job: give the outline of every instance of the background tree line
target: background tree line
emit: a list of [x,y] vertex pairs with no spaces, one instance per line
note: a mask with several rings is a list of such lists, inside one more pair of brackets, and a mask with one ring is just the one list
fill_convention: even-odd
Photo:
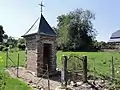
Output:
[[[99,50],[105,45],[107,44],[104,42],[99,42],[96,40],[95,39],[97,34],[96,29],[94,29],[92,21],[95,20],[95,14],[89,10],[77,9],[75,10],[70,12],[66,14],[61,15],[57,17],[57,22],[58,22],[56,27],[53,27],[53,28],[56,32],[58,36],[56,42],[57,42],[57,46],[58,50],[62,50],[67,51],[67,50],[72,51],[95,51]],[[24,50],[25,48],[25,40],[23,38],[15,39],[15,38],[10,36],[9,38],[8,36],[8,40],[7,44],[12,48],[18,47],[20,50]],[[0,31],[0,37],[2,40],[2,37],[4,33],[3,27],[1,25],[0,28],[1,26]],[[2,42],[0,45],[0,49],[2,50],[5,46]]]
[[1,43],[0,46],[0,51],[3,51],[7,48],[5,47],[9,47],[11,49],[18,48],[20,50],[25,50],[25,46],[26,48],[25,43],[25,39],[23,38],[15,39],[15,38],[10,36],[9,38],[8,36],[8,40],[7,43]]
[[[4,29],[3,31],[3,27],[4,26],[0,25],[0,51],[4,51],[3,50],[7,48],[5,47],[9,47],[10,49],[18,47],[20,51],[21,50],[25,50],[25,39],[23,38],[15,39],[14,37],[10,36],[8,38],[8,35],[6,35]],[[4,42],[4,39],[8,40],[6,41],[8,42]]]

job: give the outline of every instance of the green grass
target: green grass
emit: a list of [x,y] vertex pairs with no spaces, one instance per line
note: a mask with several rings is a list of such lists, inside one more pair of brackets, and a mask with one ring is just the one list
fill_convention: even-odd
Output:
[[10,78],[6,79],[6,83],[5,90],[33,90],[29,87],[28,87],[26,83],[24,83],[21,81],[17,79],[12,78],[8,77]]
[[[27,84],[17,79],[13,78],[12,78],[6,73],[5,73],[3,69],[4,69],[6,61],[5,63],[6,55],[6,53],[2,52],[0,52],[0,75],[2,75],[2,80],[0,79],[2,81],[5,81],[5,85],[3,86],[5,86],[4,90],[32,90]],[[15,62],[16,65],[17,63],[17,59],[18,55],[17,57],[18,53],[16,52],[12,52],[14,53],[9,53],[9,57]],[[24,55],[25,55],[23,51],[21,51],[19,52],[20,56],[20,65],[23,66],[25,61],[24,62],[25,58],[24,60]],[[15,66],[9,59],[9,65],[7,66]]]
[[[113,56],[115,67],[116,68],[115,72],[116,72],[120,69],[118,68],[120,64],[120,53],[116,52],[66,52],[58,51],[57,54],[57,65],[60,69],[61,67],[61,59],[62,55],[66,55],[69,56],[71,54],[76,54],[80,57],[84,55],[86,55],[88,59],[88,67],[90,71],[93,71],[94,69],[94,65],[95,63],[95,68],[98,73],[100,74],[107,75],[109,76],[110,74],[110,65],[111,67],[110,63],[111,64],[110,60],[112,59],[112,55]],[[25,60],[25,53],[24,51],[20,51],[19,53],[20,61],[20,65],[23,66],[24,66]],[[9,57],[16,63],[14,64],[17,64],[18,56],[18,52],[12,52],[14,53],[9,53]],[[14,66],[14,65],[9,59],[9,66]],[[5,53],[2,53],[2,56],[4,56],[3,58],[5,61]]]
[[115,73],[119,70],[120,60],[120,53],[116,52],[66,52],[58,51],[57,54],[57,61],[58,67],[61,67],[61,56],[63,55],[67,55],[68,57],[71,53],[76,54],[80,57],[81,56],[86,55],[88,59],[88,69],[91,71],[95,70],[94,69],[94,65],[95,63],[95,68],[96,70],[99,74],[108,75],[109,77],[110,73],[110,65],[111,67],[110,63],[111,64],[110,60],[112,59],[112,55],[113,56],[115,68]]
[[[112,58],[113,55],[115,68],[115,73],[119,70],[120,60],[120,53],[116,52],[66,52],[58,51],[57,54],[57,65],[60,69],[61,65],[61,59],[62,55],[66,55],[69,56],[71,54],[76,54],[80,57],[84,55],[86,55],[88,59],[88,68],[91,72],[94,71],[94,65],[95,63],[95,68],[98,73],[104,75],[110,76],[110,66],[111,62],[110,61]],[[7,78],[6,83],[6,85],[5,90],[16,90],[17,87],[17,90],[30,90],[30,88],[24,83],[16,79],[10,78],[11,77]],[[1,69],[5,66],[5,62],[4,62],[6,58],[6,53],[2,52],[0,52],[0,69]],[[25,53],[24,51],[20,51],[19,53],[20,57],[20,66],[24,66],[25,60]],[[18,56],[18,52],[12,52],[14,53],[9,53],[9,57],[16,63],[14,64],[17,64]],[[10,60],[9,61],[9,66],[15,66]],[[117,73],[116,75],[118,75]]]
[[[9,54],[8,55],[10,59],[8,61],[9,65],[8,63],[8,66],[16,66],[17,64],[18,58],[18,54],[19,52],[19,57],[20,61],[19,59],[20,63],[20,66],[24,66],[25,60],[25,52],[24,51],[20,51],[18,52],[9,52]],[[0,65],[1,67],[5,66],[5,62],[4,61],[6,58],[6,52],[0,52],[0,63],[1,61]],[[12,61],[10,61],[11,58]],[[14,63],[11,62],[14,61]]]

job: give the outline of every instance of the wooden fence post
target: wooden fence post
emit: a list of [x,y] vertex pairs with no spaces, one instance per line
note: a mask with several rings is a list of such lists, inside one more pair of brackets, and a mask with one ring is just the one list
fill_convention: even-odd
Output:
[[50,90],[50,85],[49,74],[49,68],[47,63],[47,72],[48,84],[48,90]]
[[63,54],[62,59],[62,64],[61,77],[61,82],[62,88],[67,88],[67,56],[64,56]]
[[83,82],[86,83],[87,81],[87,56],[83,56],[83,62],[82,60],[83,64]]
[[17,65],[17,77],[19,77],[19,54],[18,52],[18,56]]
[[26,46],[25,53],[25,68],[27,68],[27,51],[28,51]]
[[8,49],[7,47],[6,56],[6,69],[8,66]]
[[112,55],[111,66],[111,68],[112,80],[113,83],[115,75],[114,68],[114,59]]

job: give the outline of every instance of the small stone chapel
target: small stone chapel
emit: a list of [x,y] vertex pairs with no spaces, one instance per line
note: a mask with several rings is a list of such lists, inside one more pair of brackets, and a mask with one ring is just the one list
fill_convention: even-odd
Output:
[[49,73],[53,75],[54,74],[56,73],[56,57],[55,59],[56,51],[55,42],[56,38],[56,34],[52,28],[50,26],[42,14],[41,12],[41,17],[37,19],[31,27],[22,37],[24,37],[26,41],[26,47],[27,52],[26,55],[27,53],[26,66],[27,69],[32,71],[36,73],[37,76],[39,76],[45,72],[46,72],[48,66],[48,69]]

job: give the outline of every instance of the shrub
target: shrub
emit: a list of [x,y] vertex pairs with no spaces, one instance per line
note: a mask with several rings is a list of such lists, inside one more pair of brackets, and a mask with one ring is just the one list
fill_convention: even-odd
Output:
[[2,51],[4,47],[4,45],[0,45],[0,51]]
[[75,54],[70,54],[68,61],[67,68],[68,66],[68,71],[75,72],[76,72],[79,71],[77,72],[81,71],[82,67],[82,60],[81,60],[79,55]]
[[26,47],[25,44],[22,44],[18,43],[18,45],[17,45],[20,51],[21,50],[25,50]]
[[7,51],[9,49],[6,47],[4,47],[2,51]]

